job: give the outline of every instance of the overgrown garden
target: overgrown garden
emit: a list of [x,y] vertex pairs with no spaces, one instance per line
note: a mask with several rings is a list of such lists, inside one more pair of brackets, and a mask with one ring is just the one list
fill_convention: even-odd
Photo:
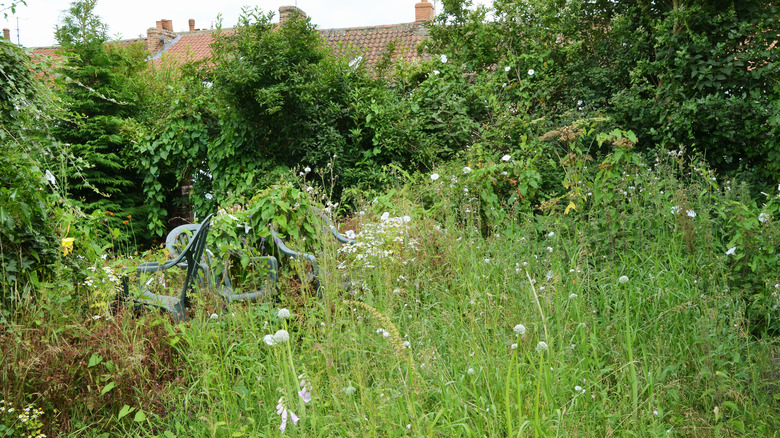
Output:
[[[467,0],[442,0],[443,12],[429,28],[422,61],[407,65],[388,56],[375,66],[329,52],[309,20],[295,19],[277,27],[271,13],[248,8],[235,29],[219,29],[209,61],[197,63],[168,59],[148,63],[144,47],[112,44],[94,10],[96,0],[75,1],[56,30],[62,56],[41,60],[0,38],[0,425],[0,436],[499,436],[773,436],[780,427],[780,226],[780,106],[778,6],[772,1],[494,1],[490,9],[472,7]],[[185,323],[117,301],[127,267],[167,259],[166,233],[192,211],[197,222],[215,213],[208,245],[238,289],[252,290],[264,276],[254,257],[276,253],[271,224],[291,247],[317,254],[319,290],[306,260],[282,258],[277,292],[258,302],[224,304],[206,284],[196,290]],[[323,210],[356,242],[341,246],[324,234],[311,207]],[[146,287],[174,291],[184,278],[175,271],[143,279]]]

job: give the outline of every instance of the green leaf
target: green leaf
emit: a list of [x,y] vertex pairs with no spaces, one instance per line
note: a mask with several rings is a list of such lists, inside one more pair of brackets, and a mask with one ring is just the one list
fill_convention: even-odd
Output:
[[126,416],[130,413],[134,411],[136,409],[124,404],[118,415],[118,419],[121,419]]
[[96,354],[92,354],[88,363],[88,367],[90,368],[95,366],[102,362],[103,358],[101,355]]
[[115,383],[113,382],[109,382],[101,391],[101,396],[104,395],[110,391],[115,387]]
[[138,423],[146,420],[146,417],[143,411],[139,410],[138,410],[135,415],[134,418],[134,422]]

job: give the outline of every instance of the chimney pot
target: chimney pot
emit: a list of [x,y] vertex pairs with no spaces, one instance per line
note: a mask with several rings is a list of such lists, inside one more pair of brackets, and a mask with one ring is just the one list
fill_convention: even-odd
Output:
[[415,5],[415,22],[421,22],[432,21],[434,16],[434,9],[433,5],[426,0],[423,0]]
[[306,19],[307,17],[306,13],[302,10],[294,6],[281,6],[279,9],[280,24],[283,24],[293,17],[296,12],[301,19]]
[[193,19],[189,19],[189,30],[190,32],[195,31],[195,20]]
[[8,40],[10,40],[10,29],[6,28],[4,28],[3,31],[3,37]]
[[172,20],[166,19],[162,19],[161,21],[163,30],[173,31],[172,24]]

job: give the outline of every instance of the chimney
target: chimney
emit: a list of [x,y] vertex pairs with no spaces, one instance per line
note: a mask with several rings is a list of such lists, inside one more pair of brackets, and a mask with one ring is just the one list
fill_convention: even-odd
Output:
[[306,13],[300,9],[295,6],[280,6],[279,11],[280,25],[282,25],[290,19],[296,14],[302,19],[306,19],[307,17]]
[[195,20],[193,19],[189,19],[189,30],[190,32],[195,31]]
[[163,29],[162,21],[156,21],[156,28],[159,29]]
[[8,40],[10,40],[10,29],[6,28],[4,28],[3,31],[3,37]]
[[426,0],[421,0],[421,2],[415,5],[415,22],[419,23],[428,21],[432,21],[434,16],[434,9],[433,5]]
[[172,20],[166,19],[162,19],[161,22],[163,31],[164,30],[173,31],[172,26]]

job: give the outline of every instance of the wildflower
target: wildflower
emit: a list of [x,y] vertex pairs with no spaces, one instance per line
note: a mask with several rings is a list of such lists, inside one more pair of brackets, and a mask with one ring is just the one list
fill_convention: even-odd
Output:
[[552,271],[548,271],[547,275],[546,273],[546,278],[548,281],[554,278],[554,275]]
[[572,293],[569,295],[569,299],[572,300],[577,298],[578,296],[577,294],[573,293]]
[[695,218],[697,214],[696,214],[694,210],[689,210],[691,209],[687,210],[686,211],[687,216],[692,217],[690,218]]
[[289,333],[285,330],[281,329],[276,332],[273,336],[274,341],[276,341],[276,343],[284,343],[288,341],[289,339]]
[[470,167],[466,166],[462,168],[462,170],[464,174],[467,174],[471,172],[473,170]]
[[519,335],[524,335],[526,332],[526,328],[525,326],[521,324],[516,324],[518,325],[514,326],[514,332]]
[[553,252],[553,248],[548,246],[547,249],[547,251],[551,253]]
[[63,248],[63,255],[67,255],[72,252],[75,239],[73,238],[63,238],[61,241],[61,245]]
[[468,367],[467,374],[472,375],[476,374],[474,369],[470,367],[469,369]]
[[674,216],[675,215],[679,212],[680,208],[679,206],[675,206],[671,207],[671,212]]
[[509,72],[511,69],[511,67],[509,66],[507,66],[504,68],[505,72]]
[[403,347],[406,348],[410,348],[410,344],[411,345],[409,341],[404,341],[403,343]]
[[503,156],[502,156],[501,160],[505,162],[509,162],[507,161],[511,160],[511,156],[507,154]]
[[213,313],[210,315],[210,319],[217,319],[218,317],[219,316],[215,313]]
[[213,199],[213,195],[211,193],[207,193],[204,195],[206,199],[210,200]]
[[734,255],[736,250],[736,246],[727,250],[726,255]]
[[619,277],[618,281],[622,284],[626,283],[630,280],[629,279],[627,276],[623,275],[624,276]]
[[434,75],[439,75],[440,73],[440,71],[439,71],[435,69],[432,71]]
[[56,186],[56,180],[54,176],[51,171],[47,169],[45,173],[45,177],[49,182],[51,185]]
[[485,258],[484,261],[486,263],[490,263],[490,258]]
[[286,319],[290,317],[290,312],[288,309],[284,308],[283,308],[278,311],[277,316],[280,319]]
[[443,63],[447,63],[448,61],[448,57],[444,54],[440,56],[440,61]]
[[535,70],[533,69],[529,69],[528,71],[528,75],[531,76],[533,76],[535,72]]
[[344,388],[344,392],[348,395],[350,395],[356,392],[356,388],[352,386],[347,386],[349,387]]
[[411,221],[411,217],[407,215],[406,215],[402,217],[403,222],[406,223],[410,222]]
[[433,175],[432,173],[430,177],[431,179],[431,180],[435,181],[439,179],[439,175],[437,173],[433,173]]
[[276,409],[277,414],[281,416],[282,423],[279,428],[282,433],[285,431],[287,423],[288,415],[289,413],[290,418],[295,426],[300,419],[291,411],[284,407],[283,401],[283,397],[279,399]]
[[381,215],[380,220],[384,221],[388,220],[389,216],[390,216],[389,212],[385,212]]
[[582,391],[582,387],[578,385],[576,385],[574,389],[576,392],[580,392]]
[[274,345],[277,343],[273,335],[268,334],[264,336],[263,341],[268,345]]
[[306,381],[302,379],[300,382],[301,389],[298,393],[298,394],[305,403],[309,403],[311,400],[311,394],[310,392],[312,388],[311,383]]
[[550,238],[554,237],[555,233],[552,231],[549,233],[548,233],[547,237]]
[[538,353],[548,351],[548,346],[546,342],[542,341],[541,341],[537,344],[536,351]]
[[763,223],[769,220],[769,214],[768,214],[764,212],[759,215],[758,220]]

